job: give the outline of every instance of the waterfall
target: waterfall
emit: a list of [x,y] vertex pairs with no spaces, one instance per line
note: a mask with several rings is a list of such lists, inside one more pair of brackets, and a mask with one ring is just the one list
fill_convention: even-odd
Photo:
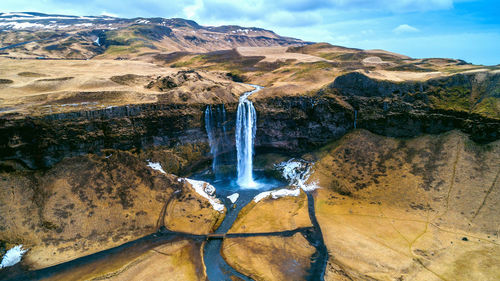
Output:
[[354,129],[358,128],[357,127],[357,110],[354,110],[354,122],[353,126],[354,124]]
[[208,105],[205,110],[205,127],[209,142],[210,148],[210,152],[213,158],[212,165],[212,170],[216,178],[220,177],[220,172],[219,170],[222,160],[220,156],[221,153],[227,150],[229,143],[230,143],[226,133],[227,129],[227,125],[225,105],[221,105]]
[[240,97],[237,110],[236,129],[237,166],[237,170],[238,176],[237,181],[240,186],[245,187],[256,187],[257,185],[253,178],[253,153],[254,139],[256,131],[256,112],[252,102],[247,99],[250,95],[260,90],[262,87],[255,85],[251,85],[255,87],[254,91],[247,92]]

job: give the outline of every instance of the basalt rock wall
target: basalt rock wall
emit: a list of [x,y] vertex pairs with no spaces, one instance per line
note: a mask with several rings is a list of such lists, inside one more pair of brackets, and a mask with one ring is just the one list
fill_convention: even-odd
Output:
[[91,152],[98,153],[103,149],[117,149],[126,150],[136,148],[143,148],[156,145],[173,146],[180,144],[206,142],[206,136],[202,121],[204,105],[141,104],[121,107],[116,107],[94,111],[82,111],[34,117],[17,118],[5,116],[0,119],[0,160],[13,160],[24,163],[28,168],[43,168],[51,166],[65,157],[83,154]]

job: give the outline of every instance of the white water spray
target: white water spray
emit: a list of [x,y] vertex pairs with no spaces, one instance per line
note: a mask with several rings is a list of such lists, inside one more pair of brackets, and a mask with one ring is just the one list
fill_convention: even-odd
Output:
[[247,99],[250,95],[261,90],[262,87],[255,85],[251,85],[256,88],[253,91],[247,92],[240,97],[237,110],[236,129],[237,166],[238,177],[237,182],[241,187],[252,188],[257,187],[257,183],[253,180],[253,153],[254,141],[256,130],[256,120],[257,122],[256,112],[252,102]]

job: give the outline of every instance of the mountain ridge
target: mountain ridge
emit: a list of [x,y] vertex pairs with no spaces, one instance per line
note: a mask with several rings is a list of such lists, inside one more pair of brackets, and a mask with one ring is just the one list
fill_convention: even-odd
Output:
[[145,17],[129,18],[118,18],[106,16],[78,16],[56,15],[30,12],[0,13],[0,48],[3,56],[72,59],[89,59],[100,55],[107,58],[130,57],[146,53],[155,52],[170,53],[180,51],[198,52],[199,53],[233,49],[239,47],[302,46],[313,43],[294,38],[281,36],[270,30],[256,27],[244,27],[236,25],[208,26],[201,25],[192,20],[177,18]]

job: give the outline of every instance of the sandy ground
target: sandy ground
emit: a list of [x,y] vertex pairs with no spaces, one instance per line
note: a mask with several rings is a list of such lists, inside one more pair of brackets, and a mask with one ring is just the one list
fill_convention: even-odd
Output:
[[364,50],[364,52],[369,53],[379,53],[387,54],[389,55],[398,57],[402,59],[411,59],[411,58],[405,55],[400,54],[384,50],[378,49],[372,49],[370,50]]
[[434,78],[445,76],[446,74],[437,71],[435,72],[418,72],[400,71],[396,71],[379,70],[375,71],[359,71],[369,77],[376,79],[383,80],[387,80],[397,82],[401,82],[410,80],[413,81],[423,81]]
[[[235,238],[227,239],[223,242],[222,253],[228,263],[240,272],[256,280],[304,280],[306,272],[310,265],[310,257],[316,251],[299,232],[292,237],[267,237]],[[301,227],[312,226],[309,217],[306,193],[302,192],[298,197],[283,197],[275,199],[269,198],[263,199],[257,203],[252,202],[243,208],[229,232],[243,233],[256,232],[273,232],[291,230]]]
[[193,281],[206,279],[205,273],[202,267],[202,258],[200,245],[196,245],[186,240],[179,241],[160,246],[152,250],[140,260],[123,269],[120,273],[108,279],[111,280],[122,281],[143,280],[180,280]]

